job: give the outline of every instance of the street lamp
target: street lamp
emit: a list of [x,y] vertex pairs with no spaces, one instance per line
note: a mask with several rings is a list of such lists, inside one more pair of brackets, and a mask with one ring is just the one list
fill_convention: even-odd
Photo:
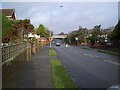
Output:
[[[52,34],[50,30],[50,47],[52,47],[51,41],[52,39],[52,35],[51,37]],[[50,16],[52,19],[52,12],[53,12],[51,7],[51,11]],[[62,5],[58,6],[62,8],[63,6]]]
[[[50,41],[49,45],[50,49],[52,47],[51,42],[51,31],[48,33],[50,34],[49,41]],[[52,6],[50,9],[50,16],[52,22]],[[52,27],[52,25],[49,26]]]

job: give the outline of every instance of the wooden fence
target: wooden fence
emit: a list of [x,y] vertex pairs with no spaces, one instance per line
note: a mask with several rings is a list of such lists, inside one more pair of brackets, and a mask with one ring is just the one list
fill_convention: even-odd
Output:
[[21,68],[27,63],[29,63],[28,60],[30,60],[31,56],[36,53],[40,50],[41,46],[39,42],[29,43],[31,42],[23,42],[18,44],[12,45],[11,45],[0,47],[0,48],[2,52],[2,56],[1,54],[2,58],[2,77],[3,81],[7,79],[15,72],[16,72]]
[[27,50],[26,54],[27,52],[27,61],[31,56],[31,50],[30,52],[31,48],[31,45],[27,42],[23,42],[23,43],[12,45],[0,47],[2,48],[2,66],[4,64],[8,64],[13,60],[15,60],[13,59],[22,53],[26,50]]
[[21,43],[13,45],[5,46],[1,47],[2,51],[2,77],[3,81],[7,79],[13,75],[13,73],[17,72],[19,69],[23,67],[23,65],[25,65],[27,63],[31,56],[31,49],[32,51],[31,46],[32,45],[28,42],[24,42],[22,43]]

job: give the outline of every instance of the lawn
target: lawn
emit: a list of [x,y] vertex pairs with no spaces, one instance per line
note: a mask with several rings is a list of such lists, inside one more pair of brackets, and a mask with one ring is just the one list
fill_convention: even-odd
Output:
[[76,87],[72,80],[68,74],[65,70],[63,66],[60,62],[59,60],[50,60],[51,68],[52,76],[52,80],[53,88],[74,88],[76,90]]
[[51,56],[56,56],[57,54],[54,49],[55,48],[50,48],[49,51],[48,55]]

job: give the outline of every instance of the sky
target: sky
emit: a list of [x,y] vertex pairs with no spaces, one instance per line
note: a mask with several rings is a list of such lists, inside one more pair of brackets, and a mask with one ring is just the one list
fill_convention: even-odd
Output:
[[[17,19],[26,19],[26,18],[31,20],[31,22],[35,27],[36,28],[41,24],[42,24],[46,27],[54,32],[55,34],[63,32],[66,33],[68,33],[79,28],[79,26],[85,27],[91,29],[89,28],[93,28],[96,25],[102,24],[101,25],[102,28],[107,28],[116,25],[118,20],[118,2],[2,2],[2,8],[14,8],[16,12],[16,15]],[[64,7],[59,7],[62,6]]]

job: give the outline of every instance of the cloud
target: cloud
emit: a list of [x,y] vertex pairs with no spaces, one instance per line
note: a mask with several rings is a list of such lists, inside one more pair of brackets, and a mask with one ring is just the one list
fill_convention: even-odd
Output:
[[32,23],[34,24],[35,22],[35,25],[37,28],[40,23],[45,24],[49,21],[50,17],[49,13],[43,13],[39,11],[39,12],[32,13],[30,18]]
[[[89,28],[93,28],[96,25],[101,24],[103,28],[107,28],[108,27],[113,26],[116,24],[118,16],[118,3],[112,2],[111,3],[107,2],[106,3],[104,2],[100,3],[96,2],[88,2],[90,3],[83,2],[79,3],[75,2],[73,3],[3,3],[3,7],[6,8],[14,8],[16,9],[17,17],[21,19],[26,18],[30,18],[32,24],[37,28],[40,25],[38,24],[43,24],[48,28],[54,31],[54,33],[58,33],[63,32],[67,33],[78,28],[80,26]],[[64,7],[59,7],[62,5]]]

